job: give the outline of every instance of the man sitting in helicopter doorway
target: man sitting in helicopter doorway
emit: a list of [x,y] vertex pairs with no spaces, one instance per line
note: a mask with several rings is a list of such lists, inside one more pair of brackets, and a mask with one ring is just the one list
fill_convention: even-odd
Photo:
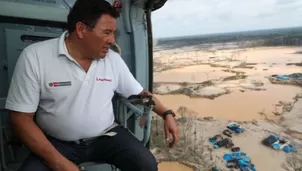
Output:
[[[157,163],[152,153],[125,128],[119,125],[114,127],[114,115],[111,101],[115,91],[126,97],[146,92],[133,76],[122,58],[116,53],[108,48],[115,43],[114,34],[116,30],[116,18],[120,15],[106,0],[77,0],[68,16],[68,31],[64,32],[59,38],[49,40],[33,44],[23,50],[16,64],[6,103],[6,109],[10,110],[9,116],[14,132],[32,153],[21,166],[20,171],[79,171],[78,164],[88,161],[101,162],[112,164],[124,171],[158,171]],[[173,138],[172,146],[178,141],[178,131],[173,111],[167,109],[154,97],[155,105],[153,111],[164,118],[164,127],[166,135],[172,134]],[[110,136],[99,136],[106,131],[118,133]]]

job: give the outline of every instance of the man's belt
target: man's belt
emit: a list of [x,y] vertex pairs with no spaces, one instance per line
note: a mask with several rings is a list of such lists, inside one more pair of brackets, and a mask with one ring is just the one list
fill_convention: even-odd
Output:
[[112,129],[118,126],[118,124],[114,122],[113,124],[106,129],[99,135],[94,137],[81,139],[74,141],[72,141],[70,142],[76,144],[81,145],[85,145],[89,144],[98,138],[102,136],[111,136],[111,137],[116,135],[117,133],[113,131],[109,131]]

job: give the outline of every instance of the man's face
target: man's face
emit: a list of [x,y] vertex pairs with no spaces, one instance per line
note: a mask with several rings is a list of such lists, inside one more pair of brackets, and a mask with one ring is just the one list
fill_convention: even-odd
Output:
[[115,43],[114,32],[115,34],[116,28],[116,19],[110,16],[111,15],[103,14],[97,22],[93,30],[89,30],[88,26],[83,30],[82,35],[82,44],[87,54],[89,54],[90,58],[96,59],[100,58],[104,58],[108,52],[111,45]]

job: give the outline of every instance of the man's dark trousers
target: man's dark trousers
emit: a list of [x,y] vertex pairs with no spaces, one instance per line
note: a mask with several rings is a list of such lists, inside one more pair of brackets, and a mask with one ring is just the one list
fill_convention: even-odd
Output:
[[[71,142],[62,141],[48,136],[50,142],[53,144],[56,149],[68,159],[78,165],[84,162],[102,162],[114,165],[115,166],[123,171],[158,171],[156,160],[152,153],[126,128],[122,126],[118,126],[108,131],[118,133],[113,136],[108,136],[104,135],[97,138],[89,142],[85,143],[78,144]],[[51,171],[38,157],[33,154],[31,154],[25,161],[19,170],[20,171]]]

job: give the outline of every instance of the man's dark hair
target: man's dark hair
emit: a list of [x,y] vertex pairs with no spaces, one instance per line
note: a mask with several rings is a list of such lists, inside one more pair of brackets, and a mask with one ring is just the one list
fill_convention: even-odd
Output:
[[119,17],[119,13],[110,3],[105,0],[77,0],[71,9],[68,15],[67,20],[67,28],[69,33],[75,31],[75,27],[77,22],[81,22],[85,24],[88,28],[92,30],[95,26],[99,18],[104,14],[110,15],[114,18],[118,18]]

